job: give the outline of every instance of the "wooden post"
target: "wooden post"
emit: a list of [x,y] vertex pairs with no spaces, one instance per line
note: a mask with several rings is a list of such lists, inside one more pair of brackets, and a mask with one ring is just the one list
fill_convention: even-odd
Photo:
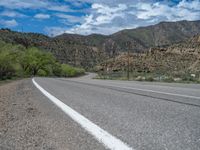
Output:
[[127,66],[127,79],[130,80],[130,54],[131,42],[127,42],[127,49],[128,53]]

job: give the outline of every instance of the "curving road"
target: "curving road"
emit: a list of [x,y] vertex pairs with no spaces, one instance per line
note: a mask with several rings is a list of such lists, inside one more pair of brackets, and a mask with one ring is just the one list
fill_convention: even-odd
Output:
[[[176,84],[143,82],[129,81],[96,80],[91,78],[95,74],[88,74],[90,75],[79,78],[66,79],[64,78],[34,78],[35,83],[36,83],[47,92],[59,100],[70,109],[74,111],[71,115],[69,113],[71,112],[65,112],[65,116],[70,116],[69,120],[76,124],[79,132],[84,132],[83,138],[92,143],[90,148],[90,143],[87,143],[87,149],[94,149],[95,144],[96,145],[95,149],[112,149],[112,143],[110,136],[125,145],[122,149],[149,150],[200,150],[200,85],[186,84]],[[86,123],[92,124],[103,130],[101,135],[103,136],[105,132],[109,134],[107,138],[95,136],[96,128],[84,126],[84,122],[79,121],[83,118],[74,118],[73,114],[74,112],[83,117],[86,119]],[[115,140],[113,143],[113,149],[117,149],[116,147],[120,146]],[[77,142],[76,145],[83,144],[82,142]],[[50,99],[48,103],[53,104]]]

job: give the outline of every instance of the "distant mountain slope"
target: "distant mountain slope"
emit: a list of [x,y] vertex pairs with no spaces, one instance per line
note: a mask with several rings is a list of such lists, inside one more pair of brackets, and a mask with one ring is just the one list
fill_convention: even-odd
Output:
[[119,44],[122,49],[123,47],[123,43],[127,41],[131,41],[134,43],[133,48],[135,45],[135,50],[140,50],[147,49],[151,47],[164,46],[173,44],[187,39],[196,34],[200,33],[200,21],[181,21],[177,22],[162,22],[156,25],[154,25],[146,27],[142,27],[134,29],[124,30],[116,33],[110,36],[115,42]]
[[[200,74],[200,34],[196,35],[191,38],[184,41],[177,43],[179,44],[174,44],[164,48],[152,48],[144,53],[140,54],[136,53],[131,53],[130,56],[130,71],[147,72],[161,74],[167,74],[177,76],[182,76],[186,74],[193,73]],[[107,70],[113,71],[122,70],[126,70],[127,68],[128,57],[127,53],[123,53],[114,59],[111,59],[101,64],[98,68],[106,71]]]
[[149,49],[150,47],[165,46],[173,44],[187,39],[191,37],[196,34],[200,34],[200,20],[198,21],[189,21],[167,22],[162,22],[158,24],[150,26],[144,27],[140,27],[135,29],[131,29],[123,30],[108,36],[101,35],[95,34],[87,36],[85,36],[66,34],[66,33],[54,38],[61,38],[64,40],[70,40],[87,45],[92,45],[102,49],[106,49],[106,51],[113,51],[111,44],[120,51],[126,51],[125,44],[127,41],[131,41],[132,45],[134,51],[141,51]]
[[51,51],[55,55],[59,61],[88,68],[97,64],[109,58],[115,57],[122,52],[127,51],[127,47],[126,43],[131,41],[132,52],[141,52],[146,51],[153,47],[165,47],[172,44],[185,40],[188,38],[200,33],[200,21],[180,21],[178,22],[162,22],[156,25],[145,27],[136,28],[136,29],[123,30],[116,33],[108,36],[96,34],[89,35],[87,36],[75,34],[68,34],[66,33],[52,38],[41,34],[31,33],[23,33],[11,31],[7,29],[0,30],[0,39],[7,42],[12,43],[16,43],[21,44],[27,47],[30,46],[35,46],[47,51]]

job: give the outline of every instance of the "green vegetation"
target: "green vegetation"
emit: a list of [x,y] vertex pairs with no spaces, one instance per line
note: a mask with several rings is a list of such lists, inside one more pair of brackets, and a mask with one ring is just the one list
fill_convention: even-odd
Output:
[[[191,73],[186,73],[179,75],[173,75],[157,73],[143,72],[138,72],[134,71],[136,72],[130,72],[130,76],[129,80],[142,81],[146,81],[151,82],[155,81],[156,82],[168,82],[187,83],[200,83],[200,77],[197,73],[194,78]],[[127,76],[127,72],[125,71],[118,71],[116,72],[99,72],[97,77],[96,78],[96,79],[100,79],[117,80],[128,80]]]
[[75,68],[71,66],[64,64],[61,65],[60,63],[56,61],[55,57],[50,53],[45,52],[38,49],[39,48],[31,47],[25,48],[24,46],[20,45],[16,45],[10,44],[0,41],[0,80],[2,80],[14,78],[18,78],[34,76],[61,76],[70,77],[77,76],[83,74],[84,74],[84,70],[79,68]]
[[61,67],[61,71],[62,69],[61,75],[65,77],[71,77],[78,76],[84,74],[85,70],[80,68],[73,67],[66,64],[62,64]]

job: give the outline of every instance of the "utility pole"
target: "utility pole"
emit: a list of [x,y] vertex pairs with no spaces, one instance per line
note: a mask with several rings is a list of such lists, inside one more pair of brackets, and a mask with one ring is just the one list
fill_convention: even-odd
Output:
[[128,41],[127,44],[128,57],[127,62],[127,79],[130,80],[130,54],[131,42]]
[[130,50],[128,48],[128,70],[127,77],[129,81],[130,79]]

